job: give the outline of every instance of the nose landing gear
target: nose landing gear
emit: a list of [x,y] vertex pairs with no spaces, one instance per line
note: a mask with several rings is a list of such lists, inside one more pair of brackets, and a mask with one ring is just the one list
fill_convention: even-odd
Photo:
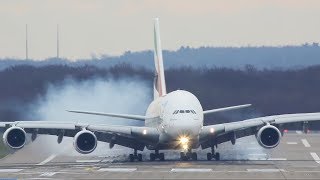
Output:
[[197,153],[191,151],[191,149],[189,149],[187,153],[183,152],[180,152],[180,160],[185,161],[190,160],[188,159],[197,160]]
[[159,159],[160,161],[164,161],[165,159],[164,153],[159,153],[159,150],[155,150],[155,153],[150,153],[150,161],[155,161],[153,160]]
[[213,157],[216,161],[218,161],[220,160],[220,153],[217,152],[216,154],[215,151],[214,147],[211,147],[211,153],[207,153],[207,160],[210,160],[208,161],[212,160]]
[[129,154],[129,158],[130,162],[133,162],[135,159],[139,161],[142,161],[142,154],[138,153],[140,154],[138,154],[136,149],[135,149],[133,154]]

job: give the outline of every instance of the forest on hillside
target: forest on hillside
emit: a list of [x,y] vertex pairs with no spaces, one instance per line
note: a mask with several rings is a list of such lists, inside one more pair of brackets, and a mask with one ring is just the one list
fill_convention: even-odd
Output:
[[[164,50],[163,53],[164,63],[166,68],[177,68],[191,66],[194,68],[199,68],[206,67],[210,68],[215,67],[222,67],[238,69],[244,69],[247,64],[253,65],[258,69],[272,69],[276,68],[287,69],[298,69],[319,64],[320,56],[320,48],[319,43],[313,42],[315,43],[306,43],[301,45],[281,46],[272,47],[266,46],[257,47],[253,46],[241,47],[201,47],[195,48],[187,46],[183,46],[176,50]],[[45,59],[32,59],[32,52],[30,55],[31,59],[27,60],[7,57],[8,58],[0,58],[0,70],[17,65],[31,65],[37,67],[41,67],[51,65],[67,65],[73,67],[80,67],[86,65],[94,66],[100,68],[107,68],[122,63],[128,63],[135,67],[142,67],[151,70],[154,68],[153,57],[153,51],[149,50],[138,51],[137,52],[127,51],[120,55],[92,54],[90,58],[77,59],[73,60],[62,58],[57,58],[53,57]]]
[[[218,67],[207,68],[209,67],[196,68],[189,66],[178,68],[170,68],[165,71],[168,92],[179,89],[189,91],[196,95],[202,104],[204,109],[209,109],[249,103],[254,104],[250,108],[225,114],[220,113],[206,117],[205,123],[208,124],[242,120],[248,118],[277,114],[311,112],[320,112],[320,66],[314,66],[298,69],[289,69],[285,70],[281,69],[258,69],[251,65],[248,65],[241,69]],[[76,82],[86,81],[92,79],[111,79],[115,81],[134,77],[138,81],[144,82],[147,86],[151,88],[154,75],[153,71],[145,68],[138,68],[128,64],[124,63],[106,68],[102,68],[87,65],[75,67],[64,65],[50,65],[39,67],[27,65],[12,66],[0,72],[0,117],[1,121],[8,121],[25,120],[26,115],[30,113],[30,104],[40,97],[45,97],[49,86],[57,87],[62,86],[66,79],[71,79]],[[313,129],[320,129],[320,123],[311,123]],[[300,124],[296,124],[290,128],[300,128]],[[150,89],[145,91],[152,97]]]

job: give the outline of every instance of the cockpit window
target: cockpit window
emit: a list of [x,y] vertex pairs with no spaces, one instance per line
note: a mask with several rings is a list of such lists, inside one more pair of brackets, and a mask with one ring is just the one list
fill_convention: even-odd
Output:
[[197,113],[193,110],[176,110],[172,113],[174,114],[183,113],[190,113],[195,114]]
[[173,114],[177,114],[179,111],[180,110],[175,110],[173,113]]

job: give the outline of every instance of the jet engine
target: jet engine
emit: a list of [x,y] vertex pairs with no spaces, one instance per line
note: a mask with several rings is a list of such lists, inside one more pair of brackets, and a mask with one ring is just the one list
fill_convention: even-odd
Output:
[[3,140],[5,144],[9,147],[13,149],[20,149],[25,145],[26,141],[26,133],[22,128],[18,127],[10,127],[4,132],[3,136]]
[[272,125],[265,125],[257,132],[256,137],[258,141],[258,142],[262,147],[267,148],[274,148],[280,143],[281,133],[278,128]]
[[97,145],[97,139],[96,135],[92,132],[87,130],[81,130],[83,131],[79,131],[74,137],[74,146],[76,151],[82,154],[86,154],[90,153],[94,151]]

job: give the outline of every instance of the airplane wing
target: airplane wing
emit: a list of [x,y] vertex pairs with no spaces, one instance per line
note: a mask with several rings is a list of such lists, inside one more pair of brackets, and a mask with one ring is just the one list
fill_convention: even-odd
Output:
[[235,122],[219,124],[214,125],[204,126],[200,134],[200,140],[202,148],[210,147],[214,144],[218,144],[229,141],[239,138],[256,134],[259,130],[262,127],[269,124],[278,127],[283,124],[299,122],[316,121],[320,120],[320,113],[302,113],[298,114],[290,114],[276,115],[256,118]]
[[246,104],[242,105],[235,106],[220,108],[216,109],[208,110],[203,111],[203,113],[204,115],[213,113],[227,111],[239,109],[245,108],[251,106],[251,104]]
[[157,129],[148,127],[126,126],[118,126],[102,124],[100,125],[94,125],[78,123],[66,122],[66,123],[47,121],[17,121],[15,122],[0,122],[0,130],[6,130],[12,127],[22,128],[26,133],[32,134],[32,140],[34,140],[38,134],[53,135],[57,136],[58,143],[61,142],[63,136],[70,137],[75,137],[78,132],[86,130],[93,132],[99,142],[100,141],[111,143],[110,147],[116,144],[127,147],[139,150],[143,150],[146,145],[156,142],[159,137],[159,133]]
[[130,119],[135,120],[144,121],[147,117],[139,115],[134,115],[122,114],[108,113],[96,112],[80,111],[71,110],[67,110],[68,112],[75,113],[85,114],[92,115],[104,116],[120,118]]

